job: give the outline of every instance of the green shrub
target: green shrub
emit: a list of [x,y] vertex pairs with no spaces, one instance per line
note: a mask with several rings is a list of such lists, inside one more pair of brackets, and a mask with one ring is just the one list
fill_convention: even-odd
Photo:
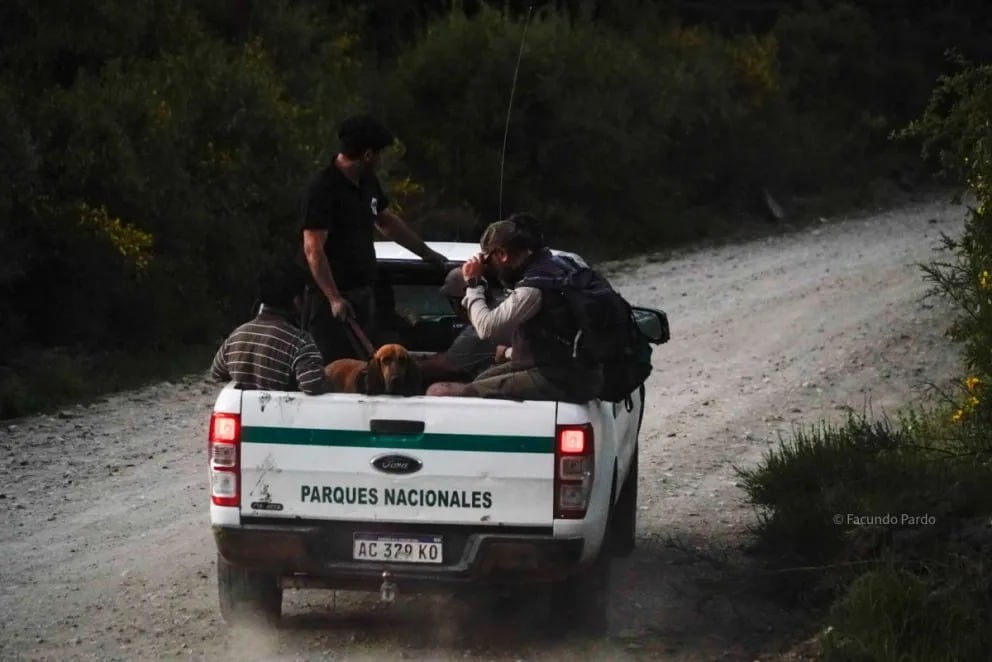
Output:
[[79,361],[61,352],[48,352],[43,356],[33,355],[29,370],[24,364],[11,368],[0,369],[0,418],[9,418],[19,416],[58,403],[77,400],[87,395],[87,387],[84,368]]
[[[852,418],[844,426],[800,431],[769,454],[757,468],[740,472],[750,500],[761,509],[757,534],[770,548],[822,564],[841,578],[854,578],[830,610],[821,653],[826,660],[987,660],[992,638],[985,627],[992,617],[992,577],[987,562],[992,543],[988,520],[992,507],[992,417],[987,388],[992,367],[992,206],[992,133],[987,120],[992,107],[992,67],[967,67],[941,80],[922,117],[899,135],[923,140],[924,154],[936,160],[947,177],[965,180],[977,203],[968,216],[962,239],[943,239],[949,258],[923,266],[936,294],[949,298],[959,310],[949,335],[961,342],[969,373],[938,409],[908,413],[896,423]],[[931,516],[923,526],[851,523],[847,515],[909,514]]]
[[[919,526],[911,520],[902,521],[902,516],[932,516],[934,524],[914,540],[926,546],[954,528],[958,520],[992,512],[992,467],[977,461],[970,449],[975,439],[946,421],[946,414],[930,413],[931,417],[943,416],[945,423],[938,426],[931,418],[912,416],[895,423],[852,417],[841,427],[820,426],[794,432],[793,437],[767,453],[758,468],[738,470],[750,501],[759,508],[758,534],[767,548],[812,561],[852,560],[860,556],[870,557],[889,541],[896,530]],[[865,527],[857,517],[894,515],[899,522]]]
[[[992,428],[952,421],[947,409],[909,413],[896,422],[851,417],[844,426],[803,429],[771,451],[757,468],[739,472],[750,501],[759,508],[758,532],[760,548],[786,565],[775,588],[781,596],[810,595],[836,599],[824,621],[829,630],[821,642],[823,660],[985,660],[990,640],[984,626],[992,616],[992,577],[987,560],[992,548],[992,530],[987,526],[992,507],[992,468],[985,454]],[[796,565],[805,572],[787,572]]]
[[956,559],[951,556],[911,570],[894,563],[887,563],[858,577],[832,608],[827,620],[830,630],[823,639],[823,660],[846,662],[882,660],[904,660],[908,662],[928,662],[986,660],[992,643],[992,634],[987,626],[992,618],[992,575],[984,559]]
[[[73,352],[162,349],[174,344],[214,342],[246,315],[257,265],[299,252],[299,196],[307,180],[334,153],[334,122],[358,109],[383,115],[403,141],[384,177],[403,213],[430,239],[475,240],[488,219],[525,208],[545,216],[550,241],[600,258],[725,233],[739,226],[742,212],[760,211],[761,189],[769,188],[780,198],[866,182],[896,150],[881,139],[907,108],[949,34],[979,53],[986,35],[967,31],[966,10],[938,12],[934,36],[906,20],[878,29],[883,6],[842,3],[765,10],[752,31],[750,10],[729,9],[726,22],[686,24],[684,10],[649,1],[610,7],[571,3],[541,6],[529,26],[510,124],[501,199],[501,155],[507,106],[523,30],[523,3],[399,3],[386,15],[375,2],[183,3],[149,0],[126,3],[11,0],[0,5],[0,365],[7,365],[26,347],[64,347]],[[984,128],[967,120],[985,101],[981,69],[946,83],[949,99],[931,106],[920,130],[958,155],[984,156]],[[983,256],[946,272],[968,287],[968,310],[980,313],[979,323],[962,325],[961,334],[986,333],[988,263]],[[973,353],[984,384],[989,360],[977,339]],[[976,246],[988,246],[984,224],[970,229]],[[973,181],[988,181],[980,168]]]
[[151,381],[166,379],[177,379],[191,374],[204,372],[216,350],[214,345],[172,345],[162,350],[156,349],[104,352],[82,356],[55,349],[25,351],[8,365],[0,367],[0,419],[17,417],[43,410],[50,410],[69,404],[92,401],[108,393],[142,386]]
[[285,257],[298,251],[299,195],[308,177],[332,151],[334,122],[356,103],[354,84],[361,70],[351,41],[324,17],[303,5],[265,4],[251,10],[256,29],[238,35],[223,32],[210,14],[188,6],[150,0],[118,10],[105,3],[74,3],[73,12],[57,12],[55,7],[21,8],[37,20],[37,33],[25,32],[1,51],[7,75],[0,80],[0,99],[11,101],[0,125],[0,142],[15,149],[0,154],[0,170],[21,174],[4,183],[6,225],[2,256],[11,258],[0,277],[0,287],[14,295],[4,299],[3,352],[15,352],[18,341],[86,350],[161,347],[178,342],[212,342],[248,310],[257,266],[274,256]]
[[957,73],[941,78],[922,117],[900,134],[904,137],[922,139],[925,156],[938,162],[943,175],[954,181],[964,182],[976,203],[966,221],[965,230],[960,238],[944,237],[944,247],[949,256],[926,266],[926,273],[933,284],[935,293],[946,297],[955,304],[958,314],[950,331],[952,337],[963,343],[964,356],[971,374],[980,380],[979,393],[967,393],[966,401],[976,396],[982,409],[989,404],[989,399],[982,396],[992,374],[992,128],[987,120],[992,110],[992,65],[970,66],[964,62]]
[[[882,114],[879,91],[891,73],[884,64],[880,40],[867,10],[848,3],[832,3],[828,6],[810,5],[805,11],[786,13],[779,18],[772,31],[780,45],[780,57],[785,86],[795,119],[806,128],[794,127],[803,138],[800,144],[807,154],[816,153],[819,168],[830,168],[841,162],[871,162],[874,152],[882,148],[894,118]],[[851,167],[842,175],[853,178],[862,176],[859,167]],[[815,174],[828,182],[836,178],[821,170]]]
[[[766,149],[754,150],[755,143],[780,144],[768,139],[776,123],[778,87],[774,42],[750,36],[729,40],[701,30],[660,23],[632,38],[587,20],[542,11],[528,27],[510,121],[503,184],[502,213],[528,207],[548,220],[549,235],[565,246],[592,237],[617,251],[700,236],[700,228],[685,224],[680,214],[689,206],[744,197],[758,185],[778,177]],[[466,205],[490,220],[500,213],[500,166],[507,107],[524,25],[485,7],[471,17],[455,12],[431,24],[425,36],[402,54],[381,89],[373,91],[408,145],[407,165],[429,192],[431,206],[456,207]],[[612,228],[607,236],[599,230],[605,222]]]

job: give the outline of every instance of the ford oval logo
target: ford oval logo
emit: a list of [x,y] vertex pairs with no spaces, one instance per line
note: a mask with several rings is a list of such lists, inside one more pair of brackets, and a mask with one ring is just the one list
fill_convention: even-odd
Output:
[[372,465],[380,471],[393,474],[410,474],[420,470],[423,466],[421,461],[405,455],[392,454],[377,457],[372,460]]

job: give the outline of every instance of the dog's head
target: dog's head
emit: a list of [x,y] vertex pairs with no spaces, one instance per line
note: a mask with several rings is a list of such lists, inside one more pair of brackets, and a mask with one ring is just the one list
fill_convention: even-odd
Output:
[[411,396],[423,394],[422,378],[419,365],[409,353],[406,348],[398,344],[386,344],[379,348],[369,362],[366,377],[366,393],[371,394],[381,394]]

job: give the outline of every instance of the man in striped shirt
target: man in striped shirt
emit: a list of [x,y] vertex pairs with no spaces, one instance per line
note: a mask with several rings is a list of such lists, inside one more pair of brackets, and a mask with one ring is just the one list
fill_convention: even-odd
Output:
[[330,388],[324,376],[322,358],[310,334],[298,328],[294,318],[300,310],[307,277],[305,272],[298,266],[291,264],[267,270],[260,277],[258,283],[261,306],[259,313],[254,319],[238,327],[224,342],[216,354],[211,367],[211,376],[220,381],[234,381],[239,388],[288,391],[299,390],[312,395],[328,392]]

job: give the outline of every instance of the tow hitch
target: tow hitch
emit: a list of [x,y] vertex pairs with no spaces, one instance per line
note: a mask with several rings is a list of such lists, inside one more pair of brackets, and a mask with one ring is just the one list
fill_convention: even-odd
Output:
[[380,601],[391,605],[395,601],[398,591],[397,585],[392,580],[392,574],[387,570],[382,571],[382,583],[380,587]]

